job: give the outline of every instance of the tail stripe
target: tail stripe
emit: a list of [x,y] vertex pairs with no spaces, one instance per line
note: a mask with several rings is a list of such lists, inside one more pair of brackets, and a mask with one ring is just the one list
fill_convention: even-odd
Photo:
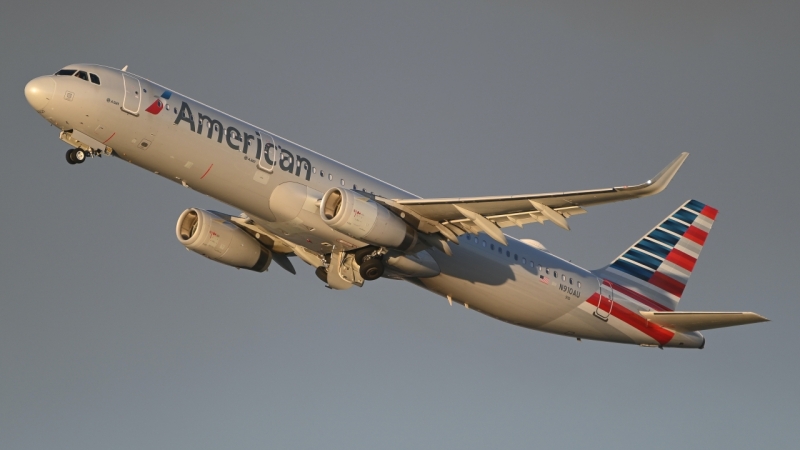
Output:
[[652,276],[654,272],[637,265],[621,259],[619,259],[610,266],[612,267],[626,273],[634,276],[644,281],[648,281]]
[[680,236],[684,235],[689,226],[683,224],[671,219],[667,219],[661,226],[665,229],[674,233]]
[[700,245],[703,246],[708,235],[708,232],[702,230],[696,227],[690,226],[684,236],[690,239]]
[[715,220],[718,213],[718,210],[709,206],[705,206],[701,212],[701,214],[707,217],[713,221]]
[[646,251],[652,254],[661,258],[667,258],[671,250],[669,248],[648,239],[644,239],[635,245],[636,248]]
[[680,237],[674,235],[666,232],[660,229],[655,229],[647,236],[652,239],[667,245],[667,246],[672,247],[680,241]]
[[629,249],[623,256],[627,259],[631,260],[640,264],[648,267],[654,270],[658,269],[662,262],[660,259],[656,258],[645,253],[634,249]]
[[634,279],[643,280],[652,291],[652,299],[648,298],[650,303],[676,305],[682,294],[715,219],[718,211],[695,200],[690,200],[663,221],[613,262],[607,270],[627,277],[635,287]]
[[697,259],[675,248],[666,256],[666,261],[669,261],[690,272],[692,271],[696,263]]
[[687,224],[692,224],[696,219],[697,215],[685,209],[681,209],[672,216],[673,217],[686,223]]
[[683,205],[687,208],[697,212],[700,213],[702,212],[706,205],[703,204],[698,201],[694,200],[690,200],[687,204]]

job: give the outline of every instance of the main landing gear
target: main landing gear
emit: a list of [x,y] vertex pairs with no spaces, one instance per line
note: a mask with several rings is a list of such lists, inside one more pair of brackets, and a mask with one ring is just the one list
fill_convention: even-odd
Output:
[[375,248],[370,247],[366,247],[357,251],[354,253],[355,261],[359,266],[359,273],[364,280],[368,281],[375,280],[381,277],[385,271],[385,267],[380,255]]
[[316,276],[328,284],[329,288],[341,290],[348,289],[353,286],[362,286],[364,282],[378,279],[384,274],[385,266],[383,260],[386,250],[374,247],[366,247],[353,252],[335,251],[325,257],[324,265],[318,267],[315,272]]

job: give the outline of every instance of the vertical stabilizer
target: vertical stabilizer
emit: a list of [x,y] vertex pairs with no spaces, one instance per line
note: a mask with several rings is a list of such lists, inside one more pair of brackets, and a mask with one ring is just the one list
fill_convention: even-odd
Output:
[[695,200],[689,200],[621,255],[608,266],[600,270],[596,273],[614,284],[615,290],[643,304],[649,309],[665,311],[675,310],[712,226],[718,211]]

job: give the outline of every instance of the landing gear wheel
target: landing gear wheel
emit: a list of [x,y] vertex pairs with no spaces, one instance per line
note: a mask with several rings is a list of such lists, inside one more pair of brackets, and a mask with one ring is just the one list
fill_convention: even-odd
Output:
[[68,163],[73,164],[79,164],[84,162],[86,158],[86,153],[82,150],[77,148],[73,148],[68,150],[66,154],[66,158]]
[[359,266],[364,263],[364,258],[371,254],[375,251],[375,247],[365,247],[357,250],[353,253],[353,257],[355,257],[356,262]]
[[319,266],[315,271],[315,275],[321,280],[326,283],[327,283],[327,277],[328,273],[324,266]]
[[383,275],[385,268],[383,263],[380,259],[376,258],[364,259],[360,267],[359,273],[363,279],[369,281],[374,280],[379,278]]

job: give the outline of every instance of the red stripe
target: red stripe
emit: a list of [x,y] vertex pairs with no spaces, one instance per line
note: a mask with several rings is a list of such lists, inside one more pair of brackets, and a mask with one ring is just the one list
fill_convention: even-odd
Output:
[[692,225],[686,231],[683,236],[699,244],[700,245],[704,245],[706,239],[708,235],[708,232],[702,230]]
[[114,132],[107,140],[103,141],[103,144],[107,143],[112,138],[114,137],[116,133]]
[[667,255],[666,260],[675,264],[682,268],[691,272],[695,266],[697,259],[677,249],[673,248],[669,254]]
[[638,292],[632,290],[626,287],[612,282],[608,280],[604,280],[604,284],[611,285],[614,290],[623,294],[635,300],[656,310],[661,311],[672,311],[671,309],[665,306],[660,304],[653,300]]
[[600,304],[600,297],[598,293],[594,293],[586,302],[596,307],[600,305],[599,308],[608,313],[610,309],[610,314],[628,325],[649,336],[662,345],[667,344],[673,337],[675,333],[659,325],[650,322],[642,316],[622,306],[618,303],[614,303],[612,308],[609,301],[604,301]]
[[701,214],[711,219],[711,220],[715,220],[718,213],[718,210],[714,208],[709,206],[705,206],[701,211],[700,214]]
[[200,178],[201,179],[203,179],[209,172],[213,166],[213,162],[206,171]]
[[679,297],[681,296],[683,291],[685,288],[684,284],[664,274],[659,272],[655,272],[648,282],[670,293]]

